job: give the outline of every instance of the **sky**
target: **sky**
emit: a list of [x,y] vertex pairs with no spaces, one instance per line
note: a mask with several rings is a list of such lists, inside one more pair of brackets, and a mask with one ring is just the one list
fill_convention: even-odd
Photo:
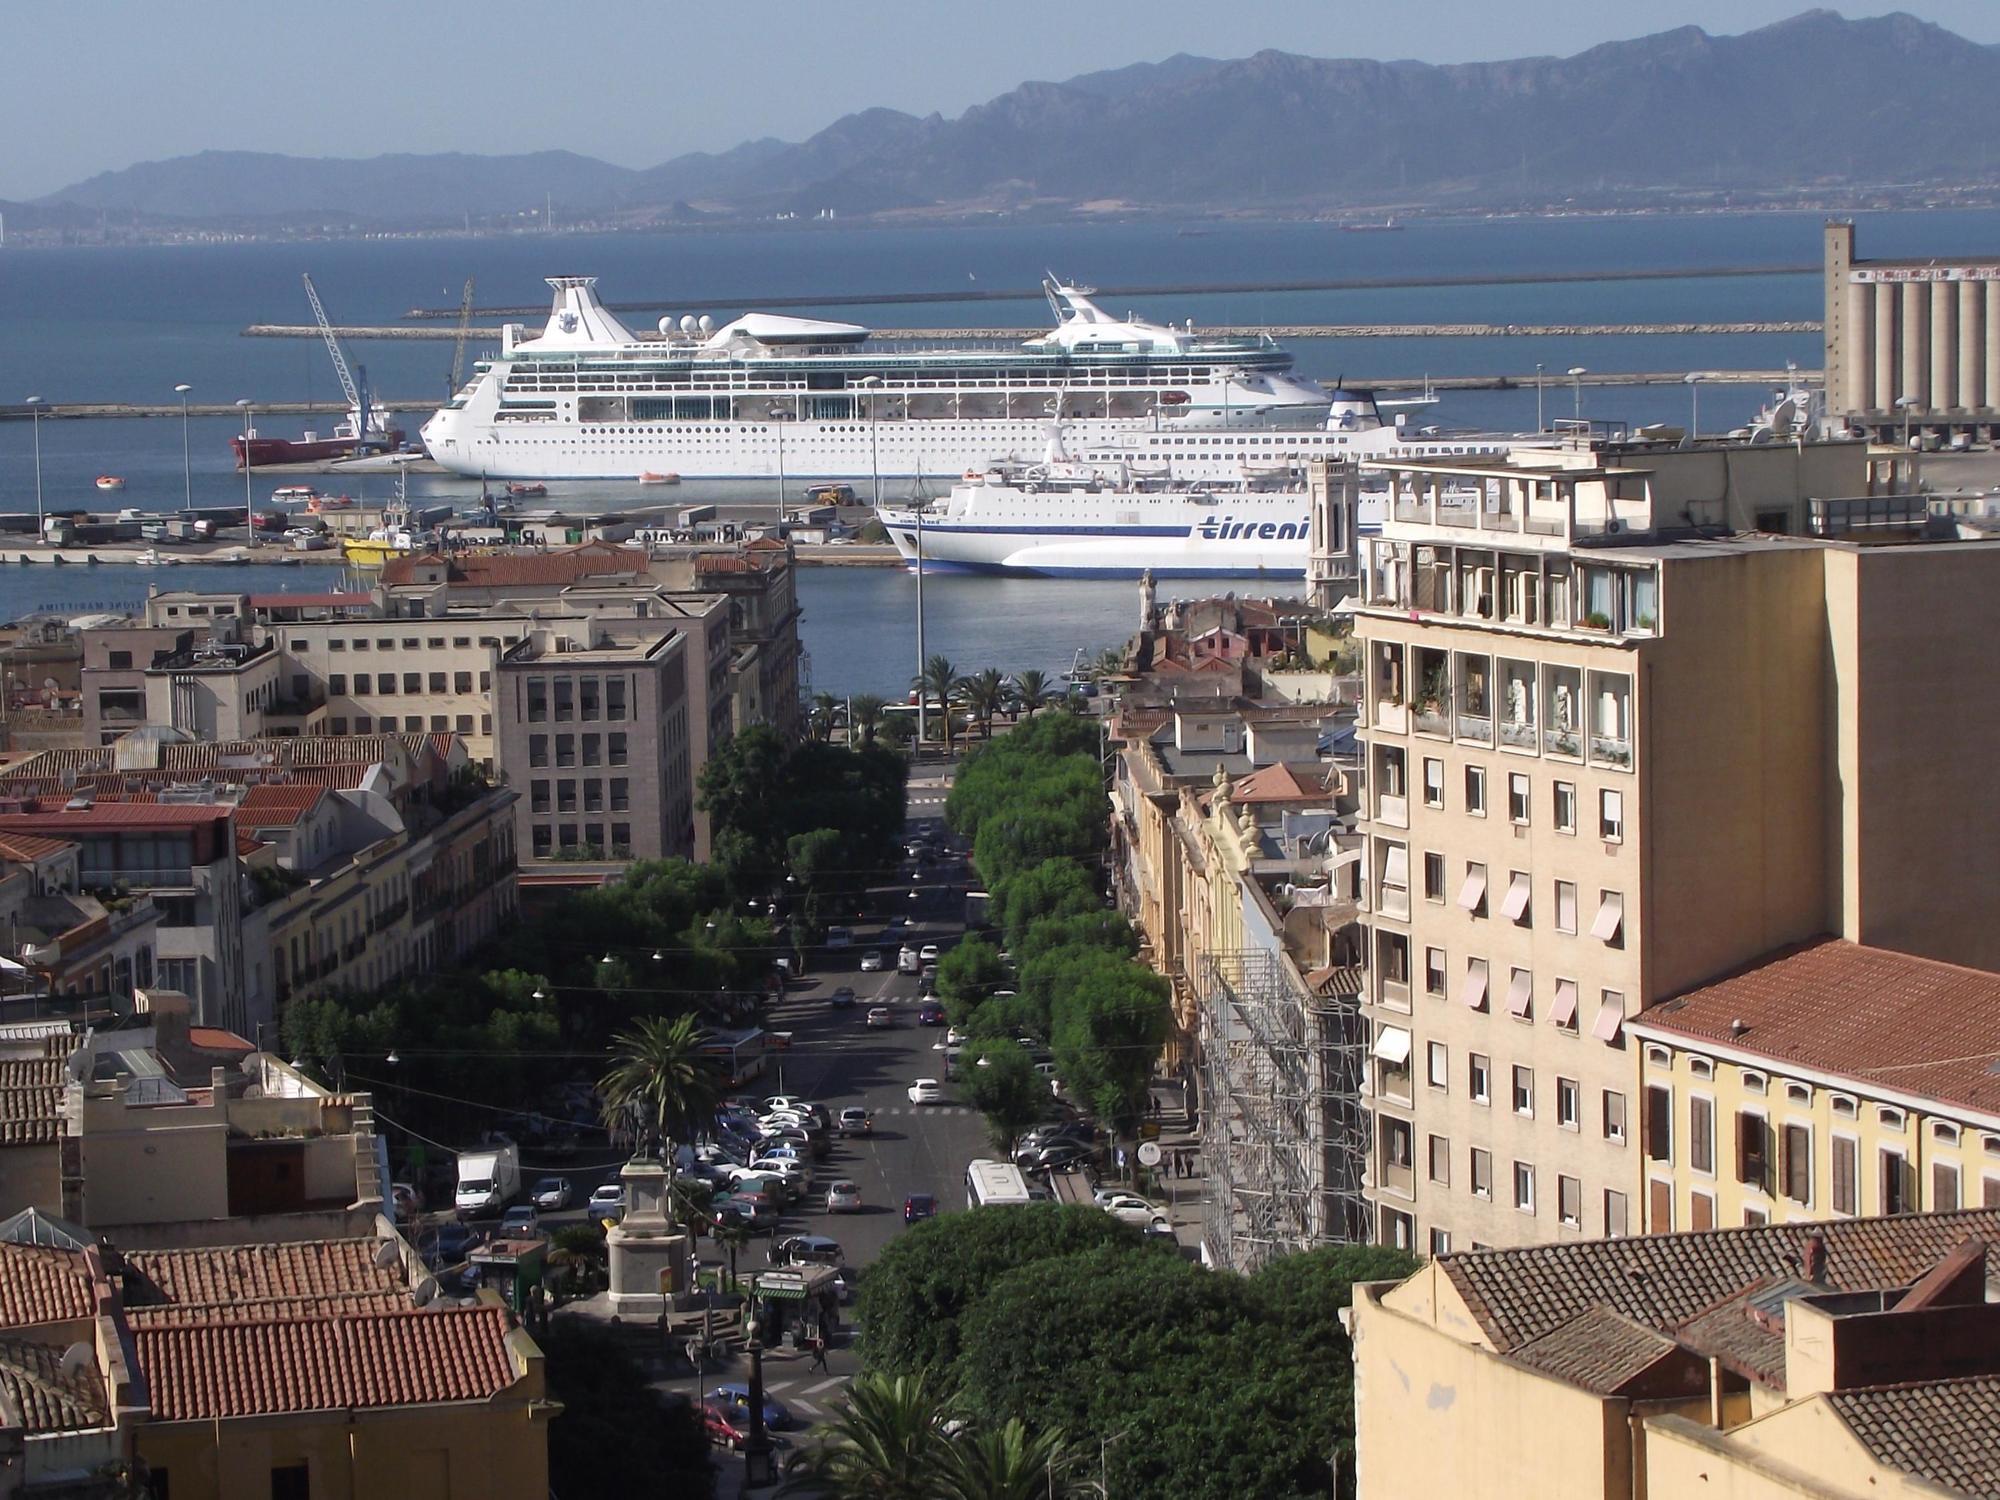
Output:
[[[1290,0],[865,0],[731,0],[709,5],[662,0],[489,0],[448,6],[436,0],[276,0],[0,0],[7,41],[0,66],[0,199],[32,199],[104,170],[209,149],[249,149],[315,156],[368,156],[390,151],[511,153],[561,147],[634,168],[763,136],[800,140],[846,113],[875,106],[951,116],[1030,79],[1052,80],[1182,53],[1229,58],[1271,48],[1324,57],[1352,56],[1453,62],[1575,52],[1599,43],[1694,24],[1720,34],[1750,29],[1807,9],[1808,0]],[[1997,0],[1911,0],[1908,10],[1979,42],[2000,43]]]

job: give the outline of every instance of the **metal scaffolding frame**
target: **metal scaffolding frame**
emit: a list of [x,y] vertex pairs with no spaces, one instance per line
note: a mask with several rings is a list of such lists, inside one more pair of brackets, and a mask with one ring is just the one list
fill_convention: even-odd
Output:
[[1277,952],[1255,949],[1203,955],[1198,968],[1204,1096],[1200,1139],[1210,1181],[1205,1238],[1212,1258],[1229,1269],[1250,1273],[1278,1256],[1329,1242],[1368,1242],[1372,1237],[1362,1183],[1367,1151],[1367,1124],[1361,1096],[1366,1063],[1365,1029],[1356,995],[1325,997],[1309,993]]

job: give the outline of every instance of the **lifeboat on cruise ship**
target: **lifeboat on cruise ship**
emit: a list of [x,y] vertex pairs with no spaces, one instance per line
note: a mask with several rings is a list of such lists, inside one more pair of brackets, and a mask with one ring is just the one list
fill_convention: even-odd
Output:
[[662,473],[650,471],[644,471],[637,476],[637,482],[646,485],[671,485],[680,483],[680,477],[677,473],[671,472]]

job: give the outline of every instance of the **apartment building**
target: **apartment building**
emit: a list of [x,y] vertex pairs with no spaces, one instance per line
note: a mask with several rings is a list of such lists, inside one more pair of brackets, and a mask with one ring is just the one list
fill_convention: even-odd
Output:
[[[1626,1023],[1641,1010],[1783,945],[1824,934],[1980,967],[2000,963],[2000,932],[1978,917],[2000,885],[2000,815],[1962,797],[2000,723],[2000,699],[1961,691],[2000,615],[2000,551],[1981,542],[1922,542],[1922,510],[1869,490],[1884,480],[1858,444],[1770,448],[1583,444],[1510,464],[1377,465],[1393,496],[1381,536],[1367,540],[1355,629],[1364,649],[1374,1141],[1370,1191],[1383,1241],[1430,1252],[1635,1232],[1642,1224],[1637,1078]],[[1910,524],[1885,534],[1848,524],[1888,510]],[[1910,881],[1916,868],[1951,868],[1950,882]]]
[[500,659],[496,697],[500,766],[515,793],[519,843],[532,861],[691,858],[696,848],[689,692],[689,640],[680,630],[662,621],[586,616],[538,622]]
[[1648,1231],[2000,1206],[2000,1078],[1989,1065],[2000,1053],[2000,976],[1824,937],[1786,950],[1649,1009],[1630,1024],[1642,1092],[1641,1133]]
[[1434,1496],[1595,1500],[1712,1495],[1754,1500],[1872,1496],[1990,1496],[2000,1489],[2000,1428],[1990,1416],[2000,1398],[2000,1268],[1988,1257],[2000,1212],[1969,1211],[1604,1239],[1436,1258],[1403,1283],[1357,1284],[1347,1319],[1354,1344],[1357,1493],[1365,1497]]

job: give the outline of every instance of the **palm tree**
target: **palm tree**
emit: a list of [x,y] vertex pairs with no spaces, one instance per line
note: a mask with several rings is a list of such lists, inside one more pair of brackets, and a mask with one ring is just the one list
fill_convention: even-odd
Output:
[[738,1252],[748,1247],[752,1232],[749,1223],[739,1218],[731,1217],[717,1224],[713,1232],[716,1242],[727,1250],[729,1289],[733,1293],[738,1285],[737,1268]]
[[1100,681],[1119,675],[1123,671],[1124,665],[1123,651],[1117,648],[1107,648],[1101,651],[1089,669],[1091,676]]
[[952,741],[951,707],[961,693],[963,681],[950,659],[939,653],[929,658],[913,683],[925,703],[934,699],[939,704],[943,725],[944,746],[949,756]]
[[674,1142],[691,1140],[711,1121],[725,1084],[714,1060],[701,1052],[709,1033],[690,1015],[641,1019],[634,1028],[613,1037],[613,1065],[599,1081],[603,1118],[614,1137],[630,1136],[641,1154],[670,1160]]
[[1082,1475],[1088,1472],[1088,1455],[1059,1428],[1037,1431],[1014,1419],[999,1427],[982,1426],[959,1432],[943,1447],[935,1493],[945,1500],[1040,1500],[1044,1497],[1080,1497],[1098,1488]]
[[963,700],[970,711],[979,718],[983,738],[990,738],[993,717],[1004,708],[1009,695],[1007,678],[995,668],[987,668],[975,675],[964,679],[961,686]]
[[851,728],[858,727],[862,734],[864,743],[871,744],[875,742],[877,730],[883,720],[886,704],[882,697],[870,694],[861,694],[850,699],[850,708],[853,720]]
[[830,693],[822,692],[814,695],[809,722],[813,735],[823,741],[830,741],[838,714],[840,700]]
[[1017,718],[1024,713],[1031,716],[1057,695],[1045,673],[1037,669],[1028,669],[1015,674],[1012,687],[1015,714]]
[[816,1429],[823,1439],[821,1445],[807,1452],[779,1494],[824,1496],[828,1500],[934,1500],[947,1444],[942,1403],[929,1393],[920,1377],[863,1376],[854,1381],[836,1419]]

